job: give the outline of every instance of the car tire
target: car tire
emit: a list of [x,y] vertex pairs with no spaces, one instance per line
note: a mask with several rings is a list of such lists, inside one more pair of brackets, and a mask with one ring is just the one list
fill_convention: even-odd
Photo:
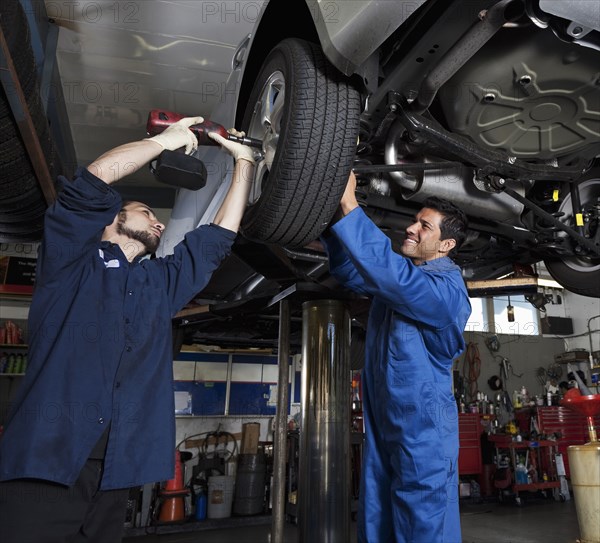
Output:
[[[570,291],[584,296],[600,298],[600,258],[588,258],[566,257],[561,259],[549,259],[545,260],[546,267],[553,278],[564,287]],[[583,207],[588,208],[600,199],[600,177],[595,177],[582,182],[579,187],[581,202]],[[562,203],[559,209],[559,213],[563,213],[562,218],[567,224],[573,225],[571,206],[571,199],[569,194]],[[596,222],[589,227],[594,230],[589,234],[598,236],[599,225],[596,217]]]
[[[360,112],[360,96],[347,79],[328,62],[320,48],[313,44],[299,39],[286,39],[278,44],[266,58],[250,94],[242,124],[249,136],[263,140],[264,157],[257,161],[253,194],[242,223],[242,232],[248,239],[290,247],[300,247],[317,238],[327,226],[336,210],[345,187],[355,154]],[[264,112],[267,104],[278,114],[266,122]],[[280,87],[273,86],[278,80]]]
[[[41,238],[45,211],[47,207],[47,203],[35,173],[10,106],[9,98],[3,89],[0,89],[0,131],[4,135],[0,147],[0,242],[23,242],[36,241]],[[23,7],[18,1],[3,2],[0,8],[0,24],[5,35],[7,44],[38,139],[52,178],[60,169],[41,98],[35,61],[26,14]]]

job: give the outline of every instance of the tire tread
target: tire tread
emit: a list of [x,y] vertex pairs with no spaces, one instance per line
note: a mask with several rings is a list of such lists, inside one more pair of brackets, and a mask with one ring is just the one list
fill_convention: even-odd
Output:
[[[247,212],[242,226],[243,232],[248,238],[289,247],[300,247],[318,237],[326,227],[338,206],[353,161],[360,109],[359,95],[325,58],[319,47],[296,38],[282,41],[267,58],[258,81],[264,81],[276,66],[284,69],[290,66],[291,73],[286,73],[286,101],[290,101],[287,122],[283,121],[281,138],[268,183],[259,200]],[[249,124],[251,111],[248,107],[244,121],[245,127]],[[248,104],[253,104],[257,101],[251,98]],[[254,94],[261,90],[258,84]]]

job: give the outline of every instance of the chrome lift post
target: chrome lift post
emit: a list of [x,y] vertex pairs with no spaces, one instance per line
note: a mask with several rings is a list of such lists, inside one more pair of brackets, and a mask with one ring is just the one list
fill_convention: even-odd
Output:
[[271,543],[283,543],[285,516],[286,492],[286,477],[285,473],[287,446],[287,422],[289,401],[288,394],[289,372],[289,365],[290,315],[289,300],[284,299],[280,300],[278,358],[279,370],[278,374],[277,407],[275,423],[273,481],[273,512],[271,532]]
[[303,302],[302,361],[302,389],[298,505],[299,541],[303,543],[347,543],[350,539],[350,458],[349,454],[350,420],[350,317],[343,301],[323,299]]

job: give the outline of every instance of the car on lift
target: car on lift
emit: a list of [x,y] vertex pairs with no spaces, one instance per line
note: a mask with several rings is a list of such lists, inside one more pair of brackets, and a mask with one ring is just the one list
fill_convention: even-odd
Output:
[[[399,1],[271,1],[263,4],[253,32],[244,38],[234,55],[231,75],[211,119],[246,131],[248,136],[264,141],[257,157],[255,183],[242,227],[243,238],[198,301],[220,300],[230,305],[266,296],[298,281],[328,286],[336,283],[328,276],[326,259],[318,240],[335,212],[351,168],[357,175],[359,201],[368,215],[397,245],[402,243],[405,228],[424,199],[432,195],[448,198],[463,208],[470,220],[468,239],[455,258],[467,280],[495,279],[543,261],[550,274],[566,289],[585,296],[600,297],[600,25],[597,3],[588,1],[558,2],[549,0]],[[204,148],[199,156],[207,166],[209,179],[202,191],[179,191],[161,251],[166,252],[192,227],[210,221],[223,194],[232,164],[218,149]]]

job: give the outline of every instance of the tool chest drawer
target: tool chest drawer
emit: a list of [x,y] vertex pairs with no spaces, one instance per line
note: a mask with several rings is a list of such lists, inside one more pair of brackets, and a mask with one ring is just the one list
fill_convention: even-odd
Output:
[[480,420],[480,415],[476,413],[459,413],[459,456],[458,465],[459,475],[476,474],[482,473],[482,468],[481,445],[480,438],[482,430]]

